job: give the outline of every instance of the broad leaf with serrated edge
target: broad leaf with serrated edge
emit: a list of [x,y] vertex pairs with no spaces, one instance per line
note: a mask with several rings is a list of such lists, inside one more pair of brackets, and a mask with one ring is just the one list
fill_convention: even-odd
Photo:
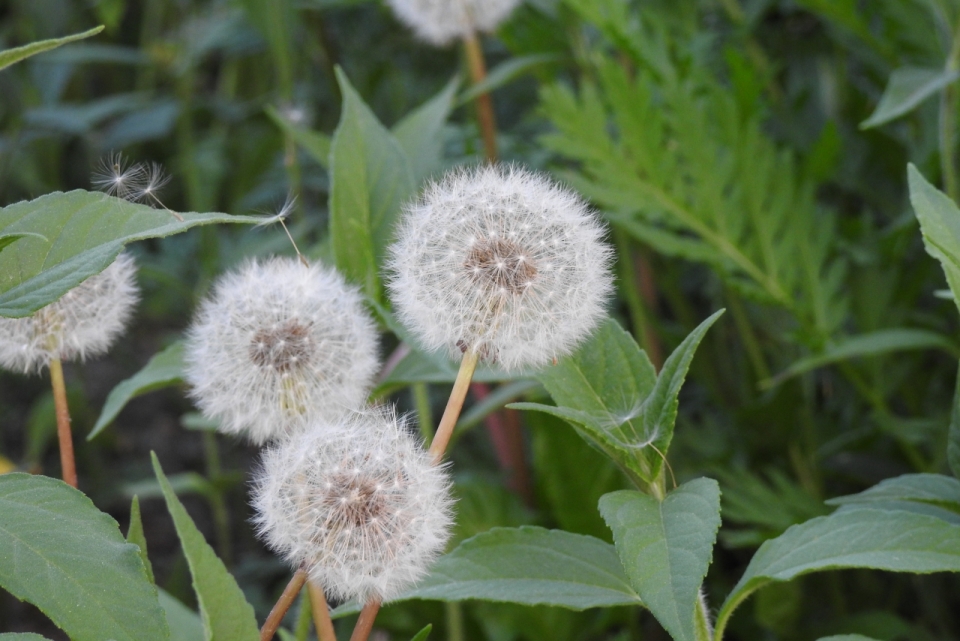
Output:
[[216,223],[257,223],[259,218],[215,213],[183,213],[181,222],[170,212],[129,202],[100,193],[78,190],[65,193],[57,192],[0,208],[0,235],[30,233],[0,252],[0,316],[23,317],[54,301],[87,278],[100,272],[112,263],[127,243],[148,238],[164,237],[185,231],[195,226]]
[[600,512],[613,532],[617,550],[629,578],[646,606],[676,641],[691,641],[695,640],[694,617],[700,588],[712,558],[712,553],[720,523],[720,491],[717,482],[711,479],[701,478],[686,483],[668,494],[663,501],[637,491],[625,490],[610,493],[599,499]]
[[409,159],[397,140],[377,119],[350,84],[342,70],[337,69],[337,78],[344,98],[341,118],[332,140],[329,166],[332,184],[329,198],[330,226],[336,265],[350,281],[359,285],[368,296],[379,301],[382,297],[379,274],[386,248],[393,235],[395,223],[402,205],[414,194],[415,185]]
[[259,641],[259,632],[253,610],[232,576],[199,531],[173,490],[163,472],[155,453],[151,453],[154,470],[160,484],[193,578],[193,585],[200,609],[206,641]]
[[137,546],[126,542],[114,520],[96,508],[84,494],[56,479],[13,472],[0,478],[0,586],[18,598],[34,604],[75,641],[138,641],[170,638],[156,590],[148,578],[140,559]]
[[911,204],[919,221],[926,251],[940,262],[945,273],[947,282],[954,295],[954,300],[960,307],[960,211],[950,198],[938,190],[926,180],[913,164],[908,164],[908,177]]
[[717,639],[722,638],[722,633],[734,609],[757,589],[773,581],[787,581],[810,572],[849,568],[867,568],[899,572],[925,573],[947,571],[960,572],[960,527],[933,516],[906,511],[863,509],[840,511],[829,516],[815,518],[790,528],[779,537],[765,542],[753,557],[746,571],[721,608],[717,620]]
[[91,440],[110,424],[129,401],[139,395],[181,383],[183,375],[183,357],[184,343],[179,341],[172,344],[161,352],[153,356],[146,366],[130,378],[119,383],[109,394],[98,419],[86,440]]

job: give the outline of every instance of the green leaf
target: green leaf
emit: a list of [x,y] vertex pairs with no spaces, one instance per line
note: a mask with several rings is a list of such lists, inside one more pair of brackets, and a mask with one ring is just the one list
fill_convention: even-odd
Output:
[[16,48],[0,51],[0,70],[31,56],[56,48],[68,43],[84,39],[99,34],[105,27],[102,25],[84,32],[56,39],[50,39],[32,43]]
[[940,474],[919,473],[921,474],[907,474],[885,480],[861,493],[834,498],[826,501],[827,505],[842,505],[865,504],[894,501],[913,501],[937,506],[960,514],[960,480]]
[[119,383],[109,394],[99,417],[94,427],[87,437],[88,441],[93,439],[110,424],[130,400],[143,394],[167,387],[180,384],[183,376],[183,358],[184,342],[177,341],[151,358],[147,365],[133,376]]
[[301,146],[307,153],[323,167],[328,168],[330,160],[331,139],[328,135],[295,125],[286,118],[275,108],[267,105],[265,112],[276,125],[297,144]]
[[342,70],[337,69],[337,77],[344,98],[341,119],[333,137],[330,156],[331,187],[330,198],[330,229],[337,268],[351,281],[359,285],[370,298],[381,301],[382,295],[379,273],[387,246],[392,239],[396,220],[402,206],[416,191],[410,160],[396,139],[376,118],[350,84]]
[[23,317],[54,301],[87,278],[98,273],[111,264],[127,243],[148,238],[163,237],[182,232],[195,226],[216,223],[257,223],[258,217],[228,215],[217,213],[184,213],[180,222],[170,212],[132,203],[100,193],[77,190],[66,193],[55,192],[30,201],[21,202],[0,209],[0,235],[27,232],[31,234],[0,253],[0,316]]
[[427,641],[429,635],[432,630],[432,624],[428,624],[413,637],[410,641]]
[[173,490],[163,472],[155,453],[150,452],[155,473],[161,485],[166,504],[172,518],[190,569],[203,623],[205,641],[259,641],[259,632],[253,610],[232,576],[199,531]]
[[960,307],[960,228],[960,211],[951,199],[931,185],[911,162],[908,166],[908,178],[911,202],[920,224],[926,251],[940,262],[945,273],[948,284],[954,295],[954,300]]
[[130,543],[137,545],[139,549],[139,554],[148,577],[152,583],[155,583],[155,577],[153,572],[152,565],[149,559],[147,545],[143,528],[138,496],[134,496],[131,503],[131,507],[130,522],[126,539]]
[[48,641],[47,638],[37,634],[31,633],[0,633],[0,641]]
[[861,130],[873,128],[891,121],[908,113],[927,99],[959,78],[960,72],[937,69],[910,67],[904,67],[893,71],[882,96],[873,114],[859,125]]
[[29,232],[18,232],[14,233],[7,233],[0,235],[0,251],[20,239],[28,236],[32,236],[41,240],[45,241],[49,240],[42,235]]
[[393,134],[411,162],[412,171],[415,183],[419,183],[441,167],[443,147],[443,129],[453,108],[453,100],[461,81],[456,75],[439,93],[426,103],[403,118],[393,129]]
[[765,542],[753,557],[746,571],[721,608],[717,620],[716,638],[721,640],[723,631],[734,609],[757,589],[773,581],[787,581],[810,572],[848,568],[868,568],[899,572],[925,573],[947,571],[960,572],[960,526],[952,525],[937,517],[905,511],[865,509],[840,511],[829,516],[819,517],[790,528],[780,537]]
[[0,586],[18,598],[34,604],[75,641],[138,641],[170,638],[158,601],[156,590],[147,577],[136,546],[125,541],[116,523],[110,516],[99,511],[84,494],[56,479],[18,473],[0,476],[0,551]]
[[[474,599],[530,605],[550,605],[576,610],[598,607],[641,605],[640,598],[630,585],[613,546],[593,537],[529,526],[516,528],[495,528],[466,540],[434,564],[429,575],[410,590],[397,597],[393,602],[412,599],[455,601]],[[336,617],[360,611],[358,606],[337,608]]]
[[817,641],[877,641],[876,639],[858,634],[843,634],[839,635],[835,635],[827,637],[822,637]]
[[958,370],[951,414],[951,418],[948,435],[947,452],[947,457],[949,465],[954,476],[960,478],[960,370]]
[[656,482],[672,437],[678,402],[677,397],[696,349],[705,333],[721,314],[721,310],[702,322],[681,344],[667,360],[659,377],[646,355],[614,320],[608,319],[575,354],[540,372],[537,376],[556,402],[556,407],[533,403],[514,403],[511,408],[541,411],[565,419],[615,461],[640,485]]
[[785,370],[772,378],[761,383],[761,387],[771,387],[779,384],[790,378],[824,366],[855,358],[874,356],[897,351],[939,349],[955,357],[960,356],[960,351],[955,343],[947,337],[937,332],[923,329],[897,328],[879,330],[856,336],[844,338],[825,349],[822,353],[806,357],[797,361]]
[[637,491],[625,490],[610,493],[599,499],[600,512],[613,532],[617,551],[633,587],[637,590],[645,605],[676,641],[694,641],[694,611],[698,605],[699,590],[709,566],[720,523],[720,492],[718,483],[711,479],[701,478],[686,483],[669,493],[663,501]]
[[488,93],[504,85],[544,64],[561,61],[563,57],[557,54],[531,54],[510,59],[492,68],[483,81],[472,85],[459,96],[458,104],[465,104],[483,94]]
[[161,588],[158,588],[160,604],[165,613],[170,630],[171,640],[176,641],[204,641],[205,637],[203,624],[199,615]]

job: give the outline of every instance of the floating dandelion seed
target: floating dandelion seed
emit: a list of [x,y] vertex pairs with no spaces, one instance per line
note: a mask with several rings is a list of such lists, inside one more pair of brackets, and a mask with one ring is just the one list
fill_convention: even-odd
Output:
[[332,424],[316,422],[308,430],[265,451],[254,493],[255,520],[262,538],[293,565],[307,569],[311,578],[335,599],[388,600],[423,576],[447,543],[452,523],[450,481],[444,467],[436,466],[391,407],[379,407],[345,415]]
[[0,318],[0,365],[11,370],[24,372],[37,371],[55,359],[63,361],[80,360],[105,352],[124,328],[138,299],[135,261],[127,254],[121,254],[113,263],[100,273],[90,277],[55,301],[28,317],[15,319]]
[[135,194],[140,190],[143,183],[145,168],[142,164],[136,163],[129,165],[121,153],[113,153],[102,160],[92,176],[92,183],[95,188],[108,194],[127,200],[136,200]]
[[186,379],[192,387],[191,394],[205,415],[219,421],[224,432],[244,435],[257,444],[297,431],[315,418],[332,418],[363,403],[378,365],[376,327],[364,309],[361,295],[333,270],[317,265],[308,267],[290,258],[276,258],[262,262],[252,261],[238,271],[220,277],[211,296],[203,302],[190,329],[186,349]]
[[434,45],[443,46],[457,39],[466,37],[478,31],[493,31],[520,4],[521,0],[387,0],[399,19],[413,29],[417,36]]
[[400,318],[429,349],[446,349],[454,358],[471,349],[487,362],[496,362],[506,369],[543,365],[568,353],[595,328],[612,288],[610,248],[603,243],[604,228],[581,199],[544,176],[514,166],[486,166],[453,172],[428,187],[420,200],[408,206],[390,255],[390,294]]

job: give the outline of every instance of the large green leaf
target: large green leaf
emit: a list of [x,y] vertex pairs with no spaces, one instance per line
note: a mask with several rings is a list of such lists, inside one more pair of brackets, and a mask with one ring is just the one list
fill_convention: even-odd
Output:
[[[529,526],[516,528],[495,528],[463,541],[456,549],[437,560],[427,577],[392,601],[415,599],[454,601],[473,599],[529,605],[551,605],[576,610],[627,605],[641,605],[641,601],[623,571],[614,546],[593,537]],[[343,616],[358,611],[358,606],[353,605],[336,609],[336,616]]]
[[228,215],[217,213],[183,213],[181,221],[167,211],[132,203],[97,192],[78,190],[65,193],[57,192],[0,208],[0,235],[29,232],[34,235],[24,237],[0,253],[0,316],[23,317],[54,301],[84,280],[109,266],[127,243],[148,238],[163,237],[182,232],[195,226],[216,223],[257,223],[258,217]]
[[164,474],[155,453],[151,453],[154,470],[162,489],[168,510],[171,515],[193,578],[193,583],[200,609],[206,641],[259,641],[259,632],[253,610],[232,576],[199,531],[180,501]]
[[410,160],[415,183],[419,183],[441,167],[444,140],[443,131],[453,106],[454,97],[461,81],[457,75],[435,96],[426,103],[410,113],[394,126],[392,133]]
[[179,340],[152,357],[145,367],[131,377],[118,384],[109,394],[98,419],[86,440],[91,440],[110,424],[130,400],[142,394],[181,383],[183,375],[183,355],[184,343]]
[[170,630],[170,639],[176,641],[202,641],[206,638],[203,624],[199,615],[161,588],[158,588],[160,604],[164,611]]
[[331,139],[328,135],[299,126],[291,122],[275,108],[268,106],[264,111],[276,125],[299,145],[315,160],[323,167],[328,167],[331,145]]
[[50,39],[32,43],[16,48],[0,51],[0,70],[31,56],[56,48],[68,43],[84,39],[99,34],[105,27],[102,25],[83,32],[56,39]]
[[351,281],[360,285],[368,296],[379,301],[382,297],[379,274],[386,248],[393,236],[395,223],[402,205],[414,194],[415,186],[410,160],[396,139],[377,119],[350,84],[344,73],[338,69],[336,74],[344,97],[341,119],[333,137],[330,156],[331,187],[330,196],[330,229],[334,250],[336,267]]
[[780,537],[765,542],[753,557],[746,571],[718,613],[716,640],[722,639],[722,633],[734,609],[760,587],[775,581],[787,581],[810,572],[848,568],[868,568],[900,572],[925,573],[947,571],[960,572],[960,527],[933,516],[906,511],[863,508],[835,513],[829,516],[819,517],[790,528]]
[[956,343],[943,334],[930,330],[911,328],[896,328],[879,330],[856,336],[848,337],[828,347],[821,353],[804,358],[792,364],[785,370],[768,381],[761,382],[763,386],[767,387],[779,384],[790,378],[807,372],[817,368],[855,358],[874,356],[897,351],[939,349],[955,357],[960,356]]
[[869,129],[886,123],[910,112],[925,100],[960,78],[960,72],[941,69],[905,67],[893,71],[882,96],[873,114],[859,125],[861,129]]
[[46,477],[15,473],[0,476],[0,586],[18,598],[34,604],[75,641],[138,641],[170,638],[156,592],[140,560],[137,546],[126,542],[114,520],[96,508],[84,494],[60,481]]
[[139,555],[143,564],[149,580],[155,584],[155,577],[153,572],[152,565],[149,559],[147,545],[141,517],[140,505],[138,497],[134,496],[131,502],[130,521],[126,538],[127,542],[137,545],[139,549]]
[[857,494],[839,497],[825,501],[830,505],[868,504],[895,501],[913,501],[937,506],[960,514],[960,480],[940,474],[919,473],[921,474],[907,474],[885,480],[866,490]]
[[696,349],[705,333],[721,314],[722,309],[702,322],[668,358],[658,377],[648,357],[614,320],[608,319],[575,354],[540,372],[538,378],[554,399],[557,407],[533,403],[512,403],[511,408],[542,411],[567,420],[586,438],[594,443],[612,458],[641,485],[656,482],[672,437],[678,402],[677,397]]
[[617,550],[631,583],[647,607],[676,641],[695,641],[694,616],[698,603],[700,587],[707,572],[720,523],[720,492],[718,483],[712,479],[702,478],[686,483],[669,493],[663,501],[637,491],[625,490],[610,493],[600,499],[599,510],[613,532]]
[[916,168],[913,164],[908,164],[908,177],[911,202],[920,224],[925,247],[929,254],[940,261],[956,303],[960,306],[960,211],[951,199],[931,185]]

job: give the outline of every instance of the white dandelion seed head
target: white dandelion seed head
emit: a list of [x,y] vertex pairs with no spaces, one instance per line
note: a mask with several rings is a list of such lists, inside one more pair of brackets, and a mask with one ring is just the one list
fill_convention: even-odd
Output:
[[255,522],[261,538],[296,567],[304,566],[315,581],[334,599],[388,600],[425,575],[432,561],[442,552],[448,540],[453,521],[450,477],[443,466],[437,466],[392,407],[375,407],[344,415],[333,424],[314,423],[309,429],[265,451],[254,491]]
[[376,327],[364,308],[361,295],[334,270],[315,264],[308,267],[291,258],[275,258],[265,261],[251,261],[237,271],[221,276],[209,297],[201,304],[187,337],[185,378],[191,387],[190,394],[206,417],[219,421],[222,432],[244,435],[257,445],[299,430],[314,418],[332,418],[365,402],[378,364]]
[[506,19],[522,0],[387,0],[389,4],[399,19],[413,30],[418,37],[433,45],[442,46],[475,32],[487,32],[495,30],[500,23]]
[[594,329],[604,313],[604,305],[613,288],[610,270],[612,251],[603,241],[605,229],[581,198],[544,176],[516,166],[486,166],[456,170],[427,187],[420,200],[408,206],[391,250],[389,290],[400,319],[430,350],[445,349],[456,359],[469,348],[478,352],[482,360],[498,363],[507,370],[543,365],[570,352]]
[[53,303],[42,308],[30,316],[16,319],[0,318],[0,366],[10,370],[24,372],[37,371],[55,358],[64,361],[81,360],[104,353],[124,329],[139,298],[139,293],[136,283],[136,266],[132,256],[123,253],[103,271],[88,278]]

